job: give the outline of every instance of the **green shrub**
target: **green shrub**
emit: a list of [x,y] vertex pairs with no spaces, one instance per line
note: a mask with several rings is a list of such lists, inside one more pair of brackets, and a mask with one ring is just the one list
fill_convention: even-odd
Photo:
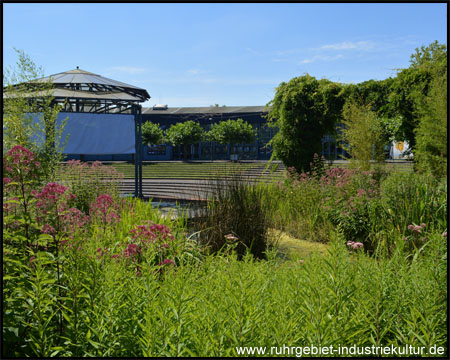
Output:
[[69,187],[71,191],[76,197],[74,201],[74,206],[88,215],[91,203],[95,201],[97,197],[103,194],[108,194],[118,201],[120,194],[119,188],[123,175],[117,171],[113,166],[105,166],[97,161],[91,164],[81,162],[78,160],[71,160],[65,165],[59,168],[58,178],[60,182]]

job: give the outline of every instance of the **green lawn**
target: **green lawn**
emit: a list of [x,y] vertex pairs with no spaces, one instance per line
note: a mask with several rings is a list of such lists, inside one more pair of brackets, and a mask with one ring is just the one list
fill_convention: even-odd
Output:
[[[143,178],[175,178],[198,179],[205,179],[216,178],[222,176],[228,176],[239,173],[244,174],[249,174],[253,171],[262,172],[267,164],[255,163],[232,163],[222,162],[200,163],[165,162],[155,162],[142,165]],[[134,178],[135,172],[134,164],[124,163],[113,164],[107,166],[114,166],[120,172],[124,174],[125,178]],[[267,170],[265,174],[269,175],[271,171]],[[281,172],[278,174],[281,176]]]
[[[268,179],[282,179],[284,172],[284,166],[281,164],[274,163],[268,169],[264,171],[267,163],[259,163],[243,162],[239,163],[225,162],[180,162],[175,161],[171,162],[154,162],[144,163],[142,167],[143,174],[143,178],[152,179],[210,179],[225,176],[230,176],[238,173],[246,175],[258,174],[261,180]],[[131,163],[120,163],[104,164],[107,166],[112,166],[121,173],[123,173],[125,178],[133,179],[135,175],[135,166]],[[412,172],[412,163],[399,162],[397,163],[387,163],[386,168],[390,170],[402,172]],[[349,162],[345,163],[333,163],[331,167],[349,167]],[[278,171],[272,173],[271,170],[278,170]]]

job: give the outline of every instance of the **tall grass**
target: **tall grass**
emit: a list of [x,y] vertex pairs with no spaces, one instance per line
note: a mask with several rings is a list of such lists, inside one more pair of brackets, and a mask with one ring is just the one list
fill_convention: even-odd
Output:
[[256,257],[262,259],[266,257],[265,251],[269,248],[267,232],[269,224],[269,211],[262,201],[267,188],[262,184],[252,184],[246,177],[234,176],[230,179],[219,179],[212,182],[212,188],[207,205],[199,215],[201,220],[197,222],[196,229],[199,233],[200,242],[208,247],[209,251],[213,253],[234,248],[240,258],[248,251]]
[[[428,246],[411,261],[404,253],[396,252],[390,257],[376,260],[360,251],[350,254],[337,234],[328,255],[322,256],[315,255],[301,263],[282,262],[272,257],[263,262],[256,261],[248,254],[240,262],[236,256],[208,256],[202,263],[181,265],[166,272],[162,280],[151,266],[138,277],[132,270],[114,262],[96,262],[83,255],[79,257],[78,270],[67,274],[78,286],[70,285],[66,294],[65,327],[61,337],[51,317],[58,308],[54,286],[41,269],[47,263],[42,259],[35,268],[24,269],[33,284],[26,292],[16,291],[17,307],[12,310],[29,327],[18,344],[13,346],[13,331],[9,331],[4,355],[32,355],[136,357],[149,356],[236,356],[235,346],[308,346],[312,344],[351,346],[430,346],[435,345],[447,348],[446,242],[442,236],[432,236]],[[6,329],[12,329],[8,321]]]

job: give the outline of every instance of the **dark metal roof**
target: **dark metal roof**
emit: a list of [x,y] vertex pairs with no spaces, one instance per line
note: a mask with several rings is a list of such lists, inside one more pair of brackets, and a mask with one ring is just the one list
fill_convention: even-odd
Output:
[[77,69],[72,70],[52,75],[36,80],[38,82],[43,82],[47,81],[51,78],[52,82],[55,84],[64,84],[69,83],[78,84],[87,83],[107,85],[137,89],[138,90],[146,91],[145,89],[141,88],[111,79],[83,70],[77,68]]
[[[14,87],[19,89],[23,87],[19,96],[23,96],[31,98],[37,98],[50,95],[59,103],[64,104],[64,111],[99,112],[121,112],[130,111],[132,106],[150,99],[150,96],[145,89],[114,80],[78,68],[73,70],[60,73],[21,84],[14,85]],[[39,90],[39,83],[49,82],[50,80],[53,88],[49,91],[43,91]],[[8,93],[4,87],[3,98],[14,97],[18,95],[13,92]]]
[[[141,88],[108,78],[80,69],[76,69],[60,73],[39,79],[33,82],[46,82],[51,80],[56,89],[66,89],[71,91],[70,97],[75,98],[95,98],[95,96],[86,96],[86,92],[100,97],[99,98],[130,101],[147,101],[150,97],[146,89]],[[54,97],[67,97],[68,93],[55,91]],[[107,96],[111,94],[115,96]]]
[[169,107],[165,110],[156,110],[152,108],[142,107],[142,114],[168,115],[183,114],[206,114],[204,113],[213,114],[242,113],[263,113],[267,112],[266,106],[227,106],[223,107],[172,107],[174,108]]

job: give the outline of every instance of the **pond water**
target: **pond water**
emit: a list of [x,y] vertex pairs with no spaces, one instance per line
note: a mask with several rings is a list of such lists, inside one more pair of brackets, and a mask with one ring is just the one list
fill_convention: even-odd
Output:
[[205,204],[204,202],[195,201],[177,200],[170,201],[164,200],[166,201],[160,200],[162,201],[151,201],[152,206],[160,211],[165,215],[169,215],[170,214],[174,217],[180,216],[184,212],[188,214],[188,218],[196,217],[194,216],[200,209],[204,208]]

